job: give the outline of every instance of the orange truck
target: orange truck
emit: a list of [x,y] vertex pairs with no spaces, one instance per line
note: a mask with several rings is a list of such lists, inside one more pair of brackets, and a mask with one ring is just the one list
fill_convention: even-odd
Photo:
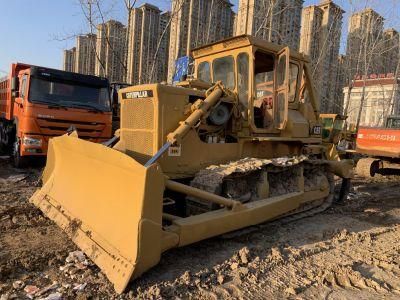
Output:
[[19,63],[13,63],[7,77],[0,79],[0,149],[11,154],[16,167],[26,166],[30,159],[46,156],[49,139],[52,137],[62,135],[73,128],[77,130],[79,137],[96,142],[102,142],[108,140],[112,134],[112,113],[109,83],[107,79],[94,76],[85,75]]
[[372,177],[376,174],[387,175],[400,173],[400,116],[389,116],[386,121],[386,126],[383,128],[359,128],[357,135],[356,148],[357,153],[364,155],[364,158],[362,158],[358,161],[356,170],[359,175],[367,177]]

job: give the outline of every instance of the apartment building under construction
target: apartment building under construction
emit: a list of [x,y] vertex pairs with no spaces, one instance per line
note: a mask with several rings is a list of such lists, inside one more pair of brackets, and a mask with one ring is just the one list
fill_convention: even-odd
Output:
[[168,82],[172,82],[172,78],[175,71],[175,62],[180,57],[190,55],[192,49],[219,40],[229,37],[233,35],[234,17],[234,13],[232,9],[233,5],[229,0],[210,1],[208,0],[173,0],[172,5],[172,14],[169,51],[168,74]]
[[321,112],[337,112],[341,107],[342,96],[336,95],[336,87],[338,78],[338,61],[344,10],[343,10],[331,0],[326,0],[317,5],[308,6],[304,8],[302,12],[301,37],[300,42],[300,52],[310,56],[313,76],[315,80],[316,88],[319,93],[321,101]]
[[95,74],[98,76],[106,77],[112,82],[122,82],[125,80],[126,68],[125,50],[126,34],[126,27],[121,23],[114,20],[110,20],[105,23],[97,25],[97,34],[96,53],[97,55],[95,63]]
[[240,0],[238,9],[236,35],[246,34],[256,36],[271,42],[277,43],[283,45],[288,45],[291,49],[298,50],[299,46],[300,36],[301,14],[302,10],[303,0]]

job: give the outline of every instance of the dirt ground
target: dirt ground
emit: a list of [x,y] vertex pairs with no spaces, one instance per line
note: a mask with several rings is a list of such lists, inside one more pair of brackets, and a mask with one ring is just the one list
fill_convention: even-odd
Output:
[[166,298],[237,299],[351,299],[400,299],[400,178],[393,177],[368,180],[357,178],[353,181],[353,189],[345,203],[335,206],[321,214],[289,223],[277,221],[265,224],[168,252],[163,255],[160,264],[132,283],[124,295],[115,294],[111,285],[97,267],[85,259],[74,245],[61,231],[27,200],[37,188],[40,169],[31,169],[22,171],[12,168],[4,157],[0,159],[0,299],[129,299],[134,298],[157,299]]

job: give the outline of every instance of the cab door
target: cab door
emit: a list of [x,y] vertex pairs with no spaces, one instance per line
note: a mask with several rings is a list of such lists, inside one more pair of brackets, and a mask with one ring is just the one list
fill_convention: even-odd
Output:
[[275,128],[281,130],[285,129],[288,119],[288,107],[289,75],[289,71],[290,51],[288,47],[286,47],[279,52],[277,56],[276,64],[275,69],[275,92],[274,115],[273,120]]
[[21,117],[24,111],[24,105],[25,107],[27,101],[28,85],[28,81],[29,75],[27,74],[20,74],[19,77],[20,84],[19,85],[19,91],[14,101],[14,115],[17,119]]

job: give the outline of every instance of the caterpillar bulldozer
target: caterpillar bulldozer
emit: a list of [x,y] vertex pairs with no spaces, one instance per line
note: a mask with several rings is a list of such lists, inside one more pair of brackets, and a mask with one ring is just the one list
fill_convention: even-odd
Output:
[[322,130],[319,118],[319,101],[313,87],[308,58],[296,52],[251,36],[239,36],[192,50],[195,73],[174,86],[156,83],[128,87],[119,91],[121,106],[121,126],[115,137],[106,144],[96,144],[80,139],[74,133],[51,139],[47,162],[42,178],[43,186],[29,199],[65,231],[72,240],[98,265],[112,283],[118,293],[123,293],[129,282],[157,264],[163,252],[174,247],[180,247],[222,234],[282,217],[291,218],[306,217],[328,208],[334,202],[334,175],[349,179],[352,175],[352,161],[331,161],[326,158],[321,136]]

